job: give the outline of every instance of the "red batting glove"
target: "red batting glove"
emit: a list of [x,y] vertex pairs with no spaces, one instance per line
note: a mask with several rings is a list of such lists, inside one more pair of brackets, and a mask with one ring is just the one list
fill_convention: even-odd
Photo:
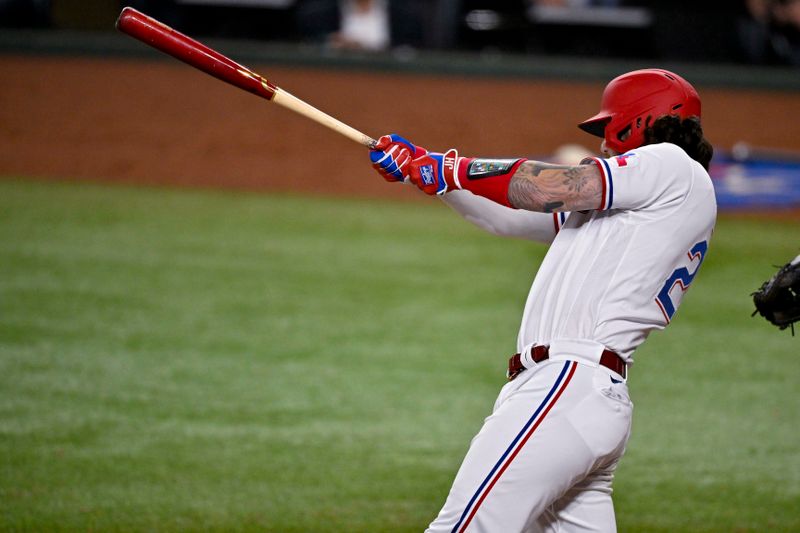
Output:
[[429,153],[421,157],[413,159],[409,165],[408,173],[410,181],[427,195],[441,195],[453,190],[458,190],[462,188],[459,181],[459,168],[465,161],[468,165],[469,159],[458,157],[457,150],[451,149],[444,153]]
[[408,180],[407,165],[413,159],[424,155],[428,152],[423,148],[416,146],[397,134],[392,134],[380,137],[375,147],[370,153],[370,158],[373,164],[373,168],[387,181],[391,182],[404,181]]

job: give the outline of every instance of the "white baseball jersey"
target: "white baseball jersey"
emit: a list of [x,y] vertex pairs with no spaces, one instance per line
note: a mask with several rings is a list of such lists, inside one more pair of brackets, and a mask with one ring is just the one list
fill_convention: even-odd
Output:
[[702,262],[715,221],[716,207],[711,181],[705,170],[676,145],[662,144],[642,147],[610,159],[594,159],[602,174],[604,190],[602,204],[597,211],[546,214],[510,209],[466,192],[449,193],[444,200],[468,220],[493,233],[552,243],[528,295],[518,340],[519,351],[534,343],[550,345],[550,359],[533,365],[503,387],[492,412],[472,442],[443,507],[428,529],[430,533],[484,531],[617,531],[610,489],[614,472],[631,432],[632,406],[624,377],[596,364],[604,347],[615,350],[627,361],[650,332],[669,323]]
[[599,210],[556,215],[555,220],[560,228],[536,276],[528,297],[518,338],[518,351],[532,344],[550,344],[551,353],[595,352],[600,346],[616,351],[628,362],[632,362],[632,354],[652,330],[664,328],[672,318],[703,260],[715,224],[716,204],[711,179],[702,166],[673,144],[663,143],[641,147],[610,159],[593,158],[603,177],[604,197]]

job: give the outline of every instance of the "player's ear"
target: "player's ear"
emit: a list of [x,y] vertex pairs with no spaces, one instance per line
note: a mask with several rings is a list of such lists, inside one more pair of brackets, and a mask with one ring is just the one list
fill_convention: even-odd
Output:
[[601,143],[600,147],[600,151],[605,157],[609,158],[619,154],[619,153],[609,148],[605,140],[604,139]]

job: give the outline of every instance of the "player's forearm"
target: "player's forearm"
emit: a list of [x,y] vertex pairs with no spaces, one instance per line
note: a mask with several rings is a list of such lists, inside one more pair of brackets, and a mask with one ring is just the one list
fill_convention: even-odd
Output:
[[546,213],[599,209],[603,196],[603,183],[600,171],[595,164],[568,166],[555,165],[524,159],[489,159],[460,157],[454,149],[443,155],[433,154],[410,162],[412,181],[429,194],[445,194],[451,191],[462,189],[491,200],[503,206],[530,211]]
[[428,195],[444,195],[455,190],[466,190],[506,207],[548,213],[602,208],[603,196],[603,178],[596,164],[572,166],[560,166],[523,159],[493,159],[461,157],[456,149],[450,149],[443,153],[429,152],[416,146],[396,135],[382,136],[371,154],[374,168],[386,179],[394,182],[406,178]]
[[511,178],[508,188],[508,201],[515,208],[547,213],[558,211],[574,211],[598,208],[602,194],[602,180],[595,165],[561,166],[534,161],[526,161],[519,167]]

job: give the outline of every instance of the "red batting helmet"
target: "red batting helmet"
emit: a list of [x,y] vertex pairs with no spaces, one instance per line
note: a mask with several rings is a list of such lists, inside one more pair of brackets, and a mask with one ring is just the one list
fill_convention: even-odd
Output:
[[601,99],[601,111],[578,126],[582,129],[591,134],[605,139],[607,147],[619,153],[623,153],[644,144],[644,131],[654,120],[663,115],[675,114],[684,119],[692,116],[701,117],[701,103],[697,92],[688,82],[676,74],[662,69],[643,69],[624,74],[614,79],[606,86]]

